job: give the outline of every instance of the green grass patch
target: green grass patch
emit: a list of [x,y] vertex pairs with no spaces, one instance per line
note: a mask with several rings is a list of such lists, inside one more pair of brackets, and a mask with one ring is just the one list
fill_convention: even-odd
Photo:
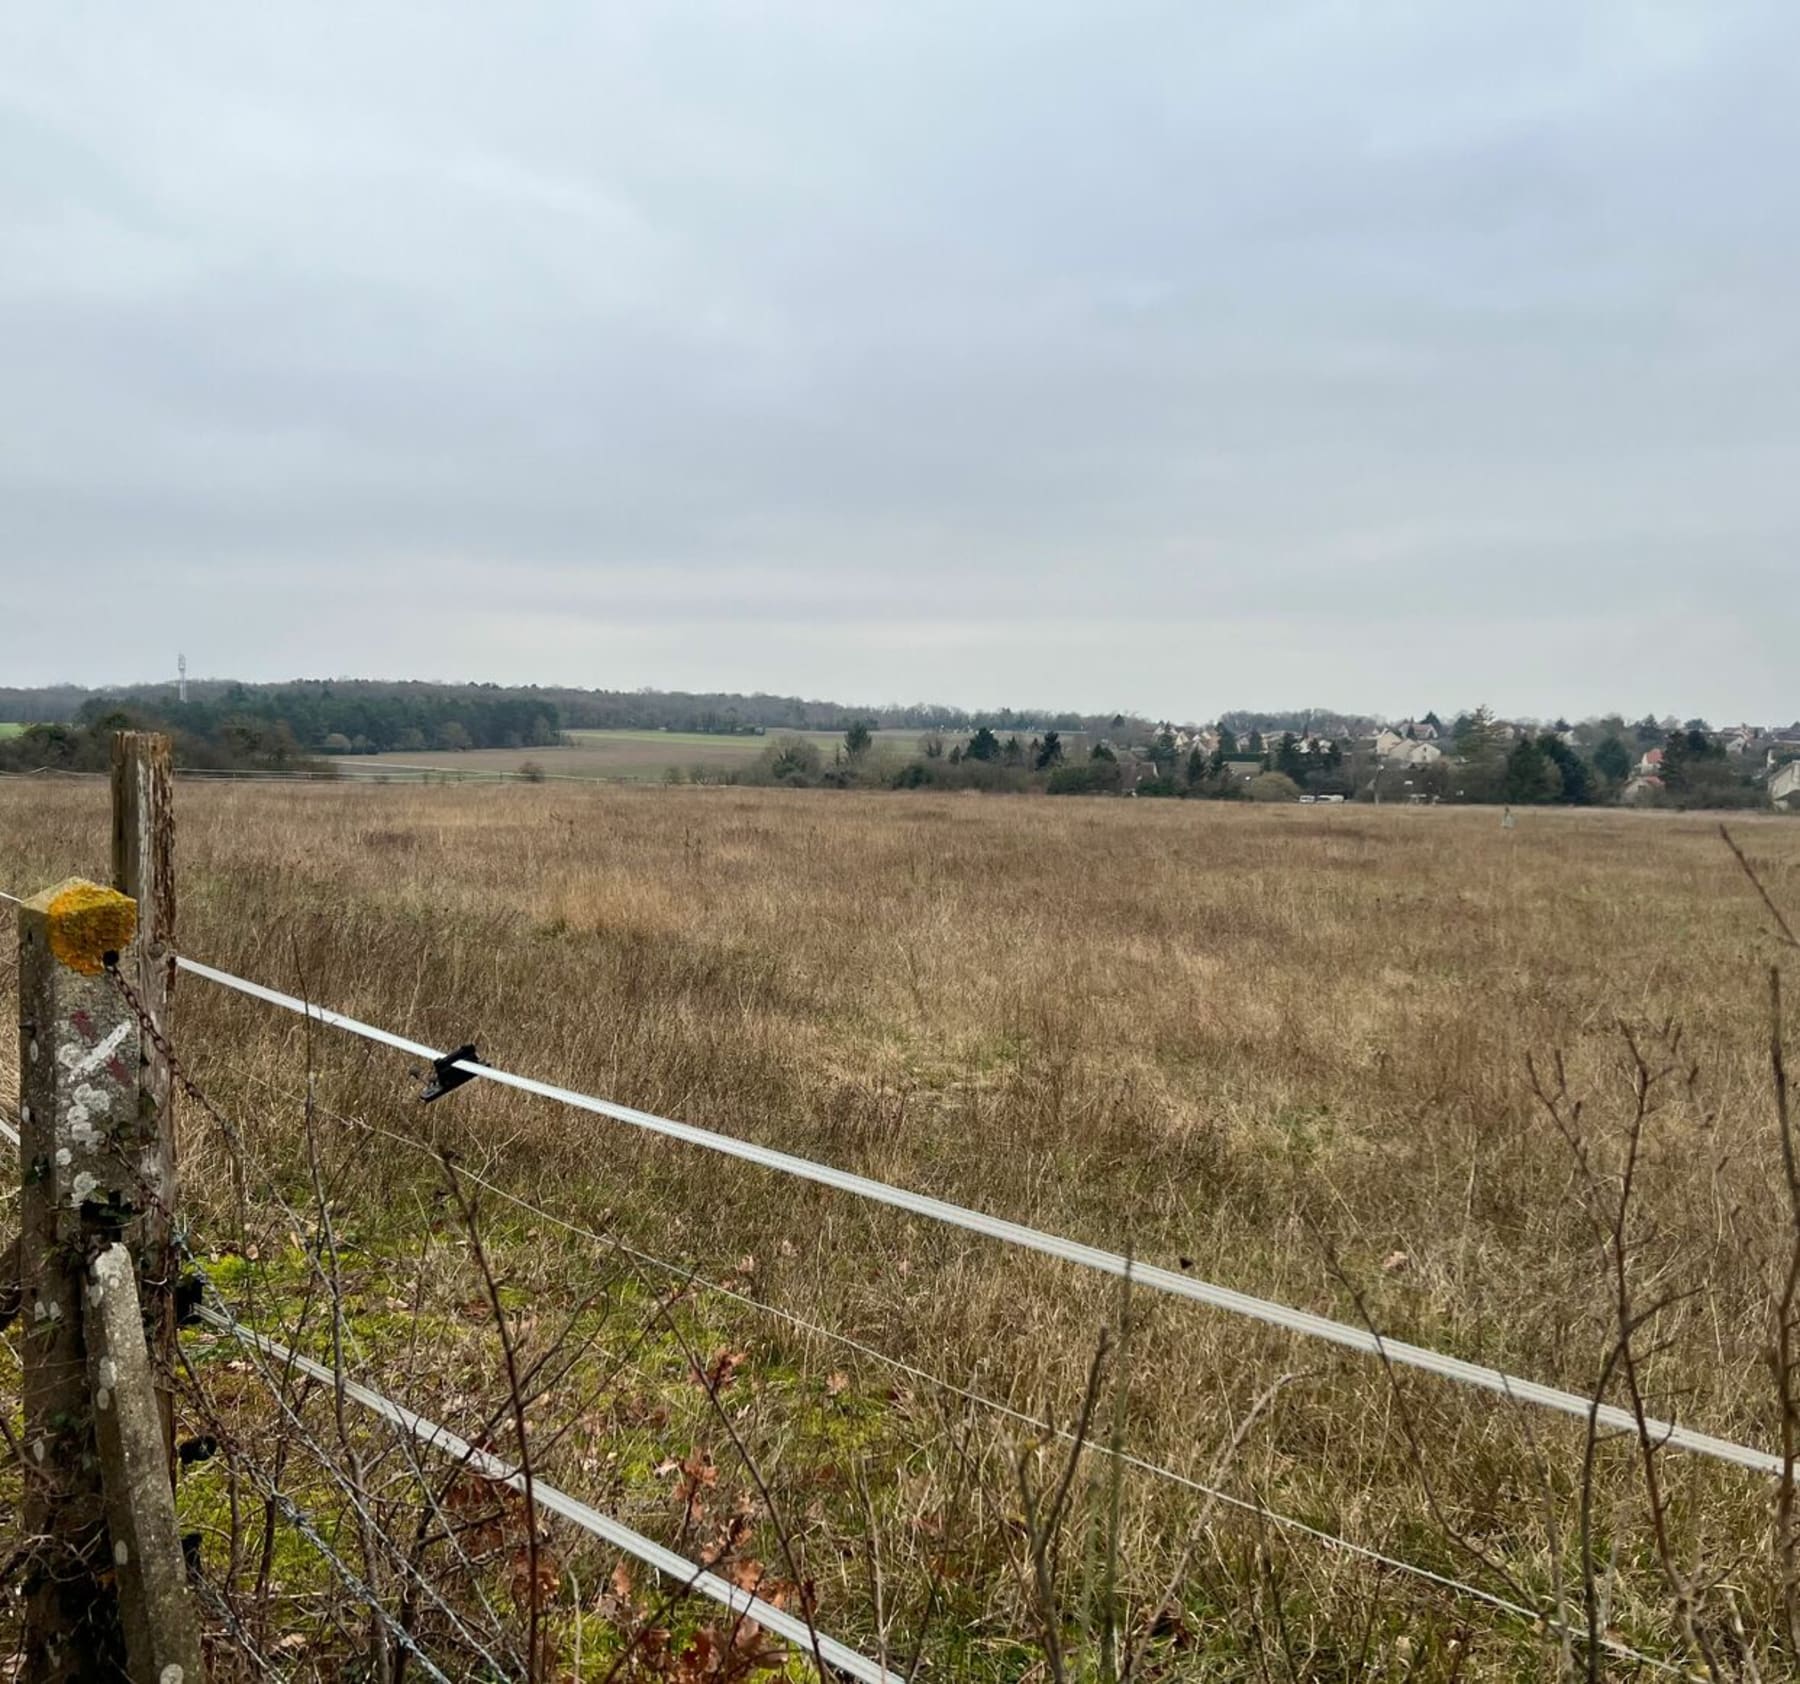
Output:
[[773,737],[790,733],[769,732],[767,736],[635,729],[570,730],[567,734],[576,744],[647,743],[673,747],[742,748],[747,752],[756,752]]
[[[482,1240],[501,1282],[499,1296],[527,1357],[558,1331],[572,1360],[534,1408],[534,1434],[559,1445],[539,1474],[700,1553],[749,1483],[730,1452],[729,1435],[690,1365],[690,1355],[724,1377],[721,1405],[786,1491],[789,1513],[807,1512],[815,1550],[855,1535],[863,1514],[843,1467],[860,1463],[877,1490],[890,1494],[907,1455],[885,1394],[803,1366],[798,1352],[722,1311],[721,1301],[699,1290],[675,1295],[666,1319],[657,1312],[658,1290],[626,1266],[596,1264],[589,1247],[571,1244],[567,1264],[596,1288],[592,1303],[547,1312],[541,1278],[547,1242],[530,1220],[501,1207],[483,1211]],[[421,1257],[398,1223],[352,1217],[337,1234],[347,1359],[357,1376],[414,1398],[455,1430],[473,1435],[483,1417],[503,1418],[497,1336],[482,1284],[450,1222],[432,1256]],[[325,1363],[331,1361],[331,1315],[312,1250],[317,1238],[270,1222],[249,1250],[214,1255],[205,1265],[211,1284],[246,1322]],[[593,1609],[614,1555],[582,1537],[561,1533],[552,1556],[566,1575],[548,1620],[550,1650],[565,1667],[579,1646],[585,1664],[616,1660],[623,1639],[617,1623]],[[282,1431],[257,1370],[279,1371],[226,1334],[199,1329],[184,1336],[186,1351],[236,1435],[253,1444]],[[284,1520],[268,1533],[270,1593],[280,1621],[323,1654],[335,1643],[322,1612],[336,1593],[329,1569],[294,1525]],[[297,1446],[284,1464],[283,1487],[334,1547],[354,1555],[356,1534],[340,1490],[316,1458]],[[201,1531],[211,1560],[221,1560],[233,1531],[229,1462],[221,1455],[183,1478],[179,1500],[184,1525]],[[449,1592],[509,1612],[516,1551],[510,1534],[504,1546],[481,1546],[470,1577],[439,1561]],[[679,1537],[676,1464],[709,1446],[719,1472],[693,1536]],[[662,1616],[678,1649],[699,1627],[719,1624],[716,1609],[697,1598]],[[335,1446],[327,1390],[314,1387],[299,1404],[317,1444]],[[764,1516],[742,1547],[781,1577],[776,1539]],[[382,1432],[354,1410],[348,1423],[368,1459],[379,1457]],[[804,1656],[793,1655],[761,1677],[812,1677]],[[647,1609],[654,1600],[652,1574],[629,1568]],[[252,1492],[254,1548],[264,1548],[259,1498]],[[501,1454],[509,1451],[510,1429],[498,1427]]]

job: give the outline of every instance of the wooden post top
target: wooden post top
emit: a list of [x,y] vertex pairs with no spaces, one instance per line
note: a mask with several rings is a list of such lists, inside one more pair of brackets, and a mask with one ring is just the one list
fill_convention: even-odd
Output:
[[125,953],[137,933],[137,902],[117,891],[80,878],[72,878],[25,901],[21,913],[43,920],[48,949],[60,964],[84,976],[97,976],[104,968],[106,955]]
[[27,1162],[41,1163],[41,1183],[57,1211],[81,1212],[91,1205],[108,1207],[116,1216],[141,1211],[148,1193],[159,1198],[163,1191],[155,1162],[141,1163],[149,1135],[137,1095],[142,1039],[135,1015],[106,972],[107,957],[135,960],[136,902],[115,890],[73,878],[26,901],[20,912],[20,1003],[22,1027],[21,1116]]

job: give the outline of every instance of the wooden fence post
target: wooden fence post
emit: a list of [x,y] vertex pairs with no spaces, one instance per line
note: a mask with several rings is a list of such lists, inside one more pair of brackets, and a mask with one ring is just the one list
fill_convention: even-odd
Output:
[[[112,759],[112,886],[138,904],[138,931],[134,963],[121,966],[141,1007],[160,1033],[168,1034],[175,977],[176,900],[174,866],[174,832],[170,740],[162,734],[126,731],[114,735]],[[143,1036],[138,1069],[138,1107],[143,1127],[156,1141],[161,1199],[144,1211],[133,1248],[158,1385],[165,1461],[172,1482],[175,1470],[173,1400],[164,1377],[173,1371],[177,1339],[176,1278],[179,1271],[171,1219],[177,1194],[177,1160],[173,1080],[166,1058],[151,1036]]]
[[115,1242],[104,1250],[90,1267],[83,1323],[95,1434],[103,1475],[106,1515],[131,1678],[167,1684],[203,1684],[198,1618],[188,1584],[164,1450],[163,1429],[132,1258],[124,1246]]
[[104,1549],[106,1534],[101,1469],[95,1452],[82,1329],[84,1256],[96,1227],[95,1210],[124,1210],[138,1202],[130,1162],[137,1115],[138,1024],[103,967],[106,953],[128,951],[135,931],[135,906],[126,896],[77,879],[38,895],[19,908],[22,1337],[26,1528],[38,1551],[27,1575],[25,1676],[38,1684],[119,1675],[124,1663],[117,1599]]
[[[160,1684],[199,1679],[197,1622],[187,1595],[145,1344],[132,1289],[130,1319],[118,1320],[123,1293],[95,1305],[84,1289],[90,1257],[122,1255],[116,1239],[142,1211],[166,1203],[158,1132],[140,1108],[139,1022],[105,966],[115,956],[123,972],[135,967],[136,904],[114,890],[74,879],[25,902],[19,913],[22,1210],[20,1244],[26,1528],[34,1543],[26,1584],[24,1676],[37,1684],[121,1676],[158,1678]],[[108,1409],[120,1409],[119,1389],[137,1385],[131,1453],[115,1419],[97,1434],[98,1397],[90,1386],[90,1366],[103,1379]],[[144,1426],[153,1425],[150,1507],[113,1537],[107,1515],[118,1502],[140,1510]],[[176,1649],[193,1662],[172,1659],[151,1672],[138,1640],[153,1626],[159,1633],[151,1654]],[[160,1553],[128,1575],[109,1541]],[[132,1623],[121,1623],[121,1587],[140,1605]],[[152,1608],[144,1599],[153,1590],[165,1599]]]

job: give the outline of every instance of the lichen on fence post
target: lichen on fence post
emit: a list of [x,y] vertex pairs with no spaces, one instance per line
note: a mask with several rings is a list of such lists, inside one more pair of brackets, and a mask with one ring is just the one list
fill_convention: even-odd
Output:
[[87,1264],[147,1211],[166,1201],[155,1121],[139,1105],[140,1033],[137,1019],[107,968],[133,961],[138,909],[129,897],[91,882],[73,879],[26,901],[19,911],[21,1209],[20,1269],[27,1532],[35,1542],[27,1571],[25,1675],[48,1683],[127,1672],[117,1577],[109,1546],[106,1481],[95,1433],[95,1410],[89,1382],[83,1294]]

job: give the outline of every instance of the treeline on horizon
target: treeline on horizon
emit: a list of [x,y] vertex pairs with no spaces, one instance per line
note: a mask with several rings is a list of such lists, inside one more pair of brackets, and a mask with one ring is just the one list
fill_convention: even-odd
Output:
[[[324,757],[363,753],[542,748],[563,740],[559,709],[539,696],[493,688],[320,683],[277,686],[194,684],[185,703],[166,685],[131,694],[61,690],[0,692],[0,717],[27,725],[24,733],[0,743],[0,770],[101,770],[109,761],[111,732],[126,728],[161,730],[171,735],[176,765],[195,769],[292,771],[318,768]],[[53,713],[46,699],[65,701],[77,697],[74,708]]]
[[[475,740],[451,746],[503,747],[534,746],[529,742],[484,739],[482,723],[495,717],[496,704],[527,708],[547,721],[551,742],[562,731],[616,729],[652,730],[717,735],[764,735],[778,731],[841,731],[862,720],[878,729],[968,731],[978,728],[1079,731],[1105,728],[1125,716],[1033,709],[972,710],[932,703],[855,706],[790,696],[641,690],[628,692],[555,687],[340,679],[261,684],[216,680],[191,680],[187,704],[178,703],[176,685],[165,683],[90,688],[68,685],[0,689],[0,720],[21,723],[78,723],[109,711],[140,709],[205,730],[213,719],[227,714],[286,719],[299,742],[323,750],[324,737],[335,733],[366,745],[365,753],[423,747],[409,738],[451,718],[459,721]],[[510,725],[500,732],[502,738],[520,734]]]
[[123,728],[156,729],[171,735],[177,765],[197,770],[322,770],[332,758],[346,755],[537,749],[559,744],[571,730],[632,729],[759,737],[785,731],[839,731],[866,719],[878,729],[967,730],[980,728],[1084,730],[1096,722],[1075,713],[1051,714],[1004,709],[985,715],[927,704],[865,710],[790,697],[603,691],[376,680],[321,680],[276,684],[193,681],[186,702],[169,683],[89,690],[78,687],[0,688],[0,720],[26,725],[25,733],[0,743],[0,771],[101,770],[108,762],[110,733]]
[[[92,691],[70,686],[0,690],[0,719],[26,724],[23,734],[0,741],[0,771],[104,770],[114,730],[135,727],[169,732],[178,765],[194,769],[319,771],[346,754],[549,749],[571,731],[608,728],[770,736],[769,747],[750,768],[706,773],[706,779],[795,785],[1006,790],[1202,799],[1387,799],[1592,804],[1632,798],[1685,807],[1759,805],[1766,793],[1756,770],[1728,754],[1705,722],[1605,717],[1578,725],[1514,726],[1477,707],[1446,726],[1432,713],[1425,720],[1442,734],[1443,757],[1431,765],[1395,767],[1371,751],[1374,718],[1319,710],[1225,713],[1207,750],[1189,746],[1186,733],[1133,716],[999,710],[985,714],[923,704],[862,710],[796,698],[334,680],[265,685],[198,680],[184,703],[170,684]],[[915,754],[871,754],[876,730],[920,732]],[[1641,755],[1661,750],[1658,774],[1631,790]],[[791,733],[842,731],[836,749]]]
[[[1450,727],[1428,715],[1434,737],[1441,731],[1445,749],[1428,765],[1383,755],[1375,738],[1321,736],[1288,729],[1265,732],[1252,722],[1241,738],[1228,722],[1267,716],[1227,715],[1207,747],[1166,726],[1155,728],[1148,743],[1103,738],[1073,746],[1057,730],[1026,738],[981,727],[963,741],[927,734],[917,756],[895,767],[872,754],[874,738],[866,726],[852,726],[829,760],[811,739],[787,738],[772,743],[749,771],[706,774],[708,781],[755,782],[793,786],[969,789],[1075,795],[1278,802],[1313,800],[1588,806],[1628,801],[1687,809],[1745,808],[1767,802],[1766,766],[1734,757],[1701,719],[1678,725],[1646,717],[1630,725],[1619,715],[1540,728],[1512,726],[1483,706],[1457,716]],[[1648,751],[1656,751],[1654,777],[1639,772]],[[1791,752],[1800,759],[1800,725]]]

